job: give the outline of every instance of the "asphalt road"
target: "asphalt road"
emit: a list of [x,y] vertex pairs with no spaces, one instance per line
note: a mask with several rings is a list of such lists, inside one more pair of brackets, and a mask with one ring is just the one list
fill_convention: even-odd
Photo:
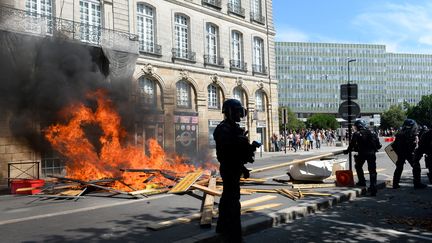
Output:
[[[10,195],[0,196],[0,242],[133,242],[171,242],[179,239],[183,239],[202,232],[197,222],[186,224],[161,231],[150,231],[145,227],[149,224],[163,220],[173,219],[198,212],[202,201],[186,195],[181,196],[164,194],[142,199],[131,199],[127,197],[109,197],[100,193],[93,193],[77,201],[46,199],[39,199],[31,197]],[[260,159],[258,154],[256,162],[250,166],[257,168],[289,161],[296,158],[309,157],[313,152],[308,153],[304,152],[295,154],[267,154]],[[383,153],[378,153],[378,167],[385,170],[379,173],[379,178],[384,179],[393,173],[394,166]],[[280,178],[287,179],[286,169],[280,169],[253,174],[253,177],[262,178]],[[282,203],[280,208],[268,209],[261,213],[273,212],[279,209],[292,206],[298,203],[279,195],[270,203]],[[242,200],[250,199],[261,195],[254,194],[242,196]],[[249,236],[248,240],[254,240],[253,236]],[[254,217],[254,215],[247,215],[243,217]]]

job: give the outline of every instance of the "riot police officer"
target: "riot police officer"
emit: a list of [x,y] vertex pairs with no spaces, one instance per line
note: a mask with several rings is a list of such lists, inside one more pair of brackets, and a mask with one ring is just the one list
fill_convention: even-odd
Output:
[[354,156],[355,162],[355,168],[357,173],[358,179],[357,186],[366,186],[366,181],[364,176],[363,165],[367,160],[369,175],[370,173],[370,184],[369,191],[372,196],[376,196],[377,191],[376,186],[377,181],[376,162],[376,156],[375,154],[381,147],[377,134],[374,133],[369,130],[365,121],[363,120],[358,120],[353,124],[356,130],[352,137],[351,141],[347,150],[343,151],[347,154],[350,151],[355,151],[359,153]]
[[424,153],[425,155],[425,160],[426,168],[428,168],[428,172],[427,175],[430,183],[432,184],[432,130],[425,130],[421,136],[419,141],[418,146],[415,152],[413,163],[419,163],[420,160],[423,155]]
[[240,215],[240,178],[242,173],[246,179],[249,175],[249,171],[245,168],[244,164],[248,162],[253,162],[254,158],[254,153],[257,146],[251,145],[245,131],[237,124],[241,119],[247,115],[247,111],[237,99],[228,99],[223,103],[222,112],[225,118],[216,128],[213,134],[216,144],[216,150],[217,158],[220,163],[220,172],[223,182],[223,190],[219,205],[219,215],[217,223],[216,232],[221,233],[222,237],[225,242],[242,242]]
[[416,147],[416,143],[418,130],[417,124],[414,120],[410,119],[406,119],[403,124],[401,130],[396,134],[394,143],[392,144],[393,148],[396,153],[398,157],[396,164],[396,168],[394,172],[393,181],[393,188],[396,189],[400,187],[399,184],[405,161],[408,161],[412,168],[414,188],[419,189],[425,188],[427,186],[421,182],[421,170],[420,166],[419,161],[414,160],[414,151]]

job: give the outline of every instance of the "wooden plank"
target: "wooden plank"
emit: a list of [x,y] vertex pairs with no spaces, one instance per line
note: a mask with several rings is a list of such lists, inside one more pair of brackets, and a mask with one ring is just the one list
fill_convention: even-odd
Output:
[[267,209],[278,207],[284,204],[280,203],[274,203],[272,204],[267,204],[253,207],[249,208],[242,209],[241,211],[242,215],[244,213],[249,213],[258,211],[262,210]]
[[262,188],[264,189],[256,188],[242,188],[241,190],[253,192],[260,193],[276,193],[276,189],[266,189]]
[[68,196],[76,196],[80,194],[83,190],[67,190],[62,192],[61,192],[57,195]]
[[292,184],[293,188],[297,189],[301,189],[318,188],[327,188],[336,187],[336,184],[334,183],[323,183],[319,184]]
[[130,192],[129,193],[129,194],[134,195],[144,195],[144,196],[157,194],[164,193],[170,190],[166,188],[162,188],[164,189],[147,189],[141,190]]
[[344,150],[339,150],[341,151],[337,151],[314,156],[308,158],[296,160],[275,165],[256,169],[250,171],[250,173],[255,173],[264,171],[271,170],[292,165],[302,163],[309,161],[323,158],[340,154],[342,154]]
[[308,195],[311,196],[332,196],[332,194],[327,193],[311,192],[303,192],[302,194],[306,196]]
[[194,184],[190,186],[190,188],[197,189],[213,196],[218,196],[219,198],[222,194],[222,192],[220,191],[216,191],[218,190],[211,189],[208,187],[203,186],[195,184]]
[[[200,213],[195,213],[191,215],[174,219],[170,220],[163,221],[148,225],[147,228],[153,230],[159,230],[167,228],[180,223],[188,223],[201,217],[201,213],[199,212]],[[239,202],[241,203],[241,207],[247,207],[253,205],[271,200],[277,198],[277,196],[273,195],[265,195],[267,196],[263,196],[256,198]],[[213,211],[213,216],[217,214],[217,209]]]
[[182,193],[187,191],[191,185],[195,183],[195,181],[197,181],[202,174],[204,172],[200,171],[196,171],[198,172],[189,173],[173,187],[168,193]]
[[[207,228],[211,227],[212,220],[213,216],[214,200],[214,195],[213,195],[206,193],[205,197],[204,198],[204,203],[202,209],[202,214],[200,224],[201,227]],[[209,179],[208,189],[213,190],[215,190],[216,186],[216,179],[217,178],[213,177]]]

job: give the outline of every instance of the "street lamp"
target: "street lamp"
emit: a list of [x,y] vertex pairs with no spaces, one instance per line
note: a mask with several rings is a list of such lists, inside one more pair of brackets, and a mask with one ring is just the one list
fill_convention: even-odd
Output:
[[[350,63],[352,62],[356,62],[356,59],[347,58],[348,68],[347,70],[348,76],[347,84],[348,82],[348,88],[347,92],[348,98],[347,100],[348,104],[348,142],[351,142],[352,131],[351,110],[351,96],[350,77]],[[349,151],[349,170],[352,171],[352,153],[353,152]]]

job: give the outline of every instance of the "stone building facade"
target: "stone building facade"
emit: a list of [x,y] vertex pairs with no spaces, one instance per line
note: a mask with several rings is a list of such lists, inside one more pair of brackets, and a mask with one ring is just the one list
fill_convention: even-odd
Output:
[[[228,98],[238,98],[249,111],[248,116],[240,123],[249,133],[251,140],[258,140],[264,143],[264,150],[270,150],[270,135],[279,132],[278,115],[278,98],[274,56],[274,37],[275,33],[272,16],[272,0],[148,0],[144,1],[130,0],[33,0],[17,1],[7,0],[8,7],[26,11],[27,15],[44,16],[49,31],[51,16],[79,23],[85,23],[88,29],[80,37],[83,44],[99,45],[97,36],[100,28],[138,35],[139,51],[132,82],[131,99],[138,103],[135,131],[136,142],[145,145],[142,141],[154,137],[168,151],[175,151],[182,154],[193,155],[211,152],[215,146],[211,135],[215,127],[223,118],[221,107],[224,100]],[[24,158],[15,158],[11,150],[0,152],[0,170],[5,178],[8,163],[26,160],[38,161],[45,159],[31,152]],[[5,138],[5,133],[1,133],[0,137]],[[44,171],[44,162],[40,169]],[[11,144],[7,141],[1,145]]]

